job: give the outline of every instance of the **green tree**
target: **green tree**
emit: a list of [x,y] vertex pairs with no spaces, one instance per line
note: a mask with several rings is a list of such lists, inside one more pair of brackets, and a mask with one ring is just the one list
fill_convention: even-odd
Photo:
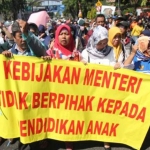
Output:
[[[149,6],[150,2],[149,4],[149,0],[120,0],[121,6],[121,10],[124,10],[122,11],[123,13],[123,14],[127,12],[131,12],[136,14],[136,8],[139,7],[145,6]],[[117,2],[116,5],[117,7]]]
[[[63,5],[64,3],[65,7],[64,15],[67,16],[71,15],[74,19],[75,18],[78,16],[79,8],[79,2],[81,7],[83,17],[87,17],[90,18],[92,7],[94,7],[96,2],[98,1],[96,0],[63,0]],[[132,12],[133,10],[135,13],[136,8],[140,6],[146,6],[147,5],[149,0],[120,0],[120,4],[121,10],[128,9],[128,8],[132,8]],[[110,5],[113,3],[105,3],[107,2],[103,0],[99,0],[104,4],[106,5]],[[118,7],[118,1],[117,1],[113,4]]]
[[95,7],[92,7],[90,11],[88,11],[87,16],[88,19],[94,19],[96,16],[96,11]]
[[124,5],[129,5],[134,7],[135,6],[147,6],[145,5],[149,6],[147,5],[149,1],[150,0],[121,0],[121,4]]
[[40,0],[26,0],[30,6],[38,6],[36,7],[41,6],[41,2],[43,1]]
[[[75,18],[78,16],[79,10],[80,9],[81,9],[83,17],[87,17],[88,10],[89,11],[90,11],[92,6],[94,6],[97,1],[98,0],[63,0],[63,5],[64,3],[65,7],[64,15],[67,16],[68,16],[70,13],[72,17]],[[79,5],[80,3],[80,7],[79,9]]]
[[17,19],[17,14],[18,16],[19,11],[24,11],[25,6],[26,4],[26,0],[1,0],[0,3],[0,11],[1,9],[0,14],[1,14],[3,15],[5,20],[9,19],[13,19],[13,20]]
[[63,0],[63,5],[64,3],[65,7],[64,15],[67,16],[67,17],[71,15],[73,18],[77,18],[76,17],[78,13],[79,8],[78,7],[78,0],[68,0],[70,1],[66,0]]
[[148,1],[149,0],[142,0],[141,2],[141,6],[146,6],[146,5]]

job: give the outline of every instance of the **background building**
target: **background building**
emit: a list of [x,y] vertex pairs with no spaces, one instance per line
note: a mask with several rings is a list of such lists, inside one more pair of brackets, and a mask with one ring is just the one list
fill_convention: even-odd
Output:
[[62,17],[63,13],[63,12],[65,8],[66,7],[62,4],[62,0],[48,0],[41,2],[41,6],[44,7],[45,7],[48,12],[53,12],[54,14],[59,13]]

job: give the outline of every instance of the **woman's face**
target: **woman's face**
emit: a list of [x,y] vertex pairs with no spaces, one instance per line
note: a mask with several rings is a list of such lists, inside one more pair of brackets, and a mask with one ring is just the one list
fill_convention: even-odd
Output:
[[126,31],[125,27],[123,26],[119,26],[121,32],[123,35]]
[[96,46],[97,51],[98,50],[102,50],[107,46],[108,40],[109,39],[104,39],[100,41],[99,41],[97,45]]
[[70,36],[68,31],[66,30],[62,30],[59,35],[58,40],[59,38],[59,43],[63,46],[67,46],[69,44],[70,40]]
[[112,45],[115,47],[118,47],[121,41],[121,34],[119,33],[115,35],[112,41]]

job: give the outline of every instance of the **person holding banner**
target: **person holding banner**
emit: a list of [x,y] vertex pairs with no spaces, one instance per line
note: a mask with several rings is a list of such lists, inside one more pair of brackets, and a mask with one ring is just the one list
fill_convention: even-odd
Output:
[[[47,53],[50,57],[45,56],[45,57],[42,58],[46,59],[52,59],[50,58],[58,59],[71,60],[76,61],[80,61],[80,53],[76,50],[75,49],[75,43],[73,39],[73,37],[71,33],[71,29],[68,25],[64,24],[60,25],[57,29],[55,34],[55,38],[54,41],[50,47],[51,47],[48,51],[47,49]],[[64,143],[66,144],[66,149],[68,150],[72,150],[73,148],[73,143],[69,142]]]
[[47,52],[48,55],[52,57],[51,58],[59,59],[72,60],[80,61],[80,58],[79,53],[76,49],[75,51],[75,43],[73,39],[73,37],[71,33],[71,29],[68,25],[64,24],[60,25],[57,29],[55,34],[55,38],[53,43],[53,47],[51,44],[51,47]]
[[113,49],[113,51],[115,59],[116,64],[115,64],[114,68],[117,69],[122,67],[123,65],[124,60],[125,60],[127,55],[122,44],[121,39],[121,32],[119,28],[117,27],[111,27],[113,28],[109,29],[108,34],[108,45],[112,47]]
[[[84,51],[83,49],[82,56],[84,61],[89,63],[100,64],[105,65],[114,66],[114,68],[120,67],[116,61],[116,59],[113,48],[114,47],[108,46],[108,33],[107,29],[101,26],[97,26],[94,30],[93,35],[90,37],[88,46]],[[104,146],[105,150],[110,150],[111,148],[109,144],[110,143],[104,143]],[[123,56],[122,59],[120,57],[119,61],[122,62],[123,60]]]
[[141,72],[148,74],[150,74],[150,41],[149,37],[145,36],[140,36],[142,37],[138,38],[138,45],[134,45],[132,49],[132,51],[130,55],[126,60],[124,64],[125,67],[129,69],[132,69],[136,71]]
[[15,43],[11,49],[7,51],[2,52],[2,54],[8,57],[10,57],[14,54],[19,55],[31,56],[35,56],[39,57],[47,55],[46,54],[46,50],[44,46],[40,41],[33,33],[29,32],[29,30],[27,22],[26,22],[22,20],[18,20],[14,22],[12,26],[12,32],[14,39]]
[[[39,57],[47,55],[46,54],[46,50],[44,46],[40,41],[38,38],[36,38],[34,34],[30,32],[29,33],[28,23],[22,20],[18,20],[14,22],[12,26],[12,36],[13,34],[15,44],[13,46],[10,50],[3,51],[2,54],[7,57],[11,57],[14,55],[12,54],[18,55],[31,56],[35,56]],[[13,139],[9,139],[8,147],[14,140]],[[22,146],[21,142],[19,145],[20,146]],[[0,141],[1,143],[1,138]]]
[[[94,30],[93,35],[90,37],[89,42],[89,47],[86,48],[82,53],[82,57],[84,61],[90,63],[106,65],[110,66],[114,66],[115,70],[116,68],[120,68],[124,60],[124,56],[121,52],[122,52],[122,49],[119,49],[120,47],[117,49],[119,51],[118,53],[115,53],[116,50],[113,50],[117,48],[120,44],[121,46],[121,34],[119,29],[118,27],[118,31],[116,28],[116,31],[112,37],[110,37],[110,33],[112,34],[110,31],[109,36],[109,42],[111,41],[113,42],[113,40],[117,40],[117,42],[115,41],[109,45],[108,44],[108,33],[107,29],[101,26],[97,26]],[[105,150],[110,150],[111,148],[109,144],[105,142],[104,145]]]
[[113,56],[113,52],[112,47],[108,46],[108,33],[107,29],[101,26],[97,26],[97,28],[96,26],[92,35],[89,40],[88,46],[87,48],[83,50],[82,55],[82,57],[85,62],[97,64],[101,64],[114,66],[115,62],[115,58],[111,57]]

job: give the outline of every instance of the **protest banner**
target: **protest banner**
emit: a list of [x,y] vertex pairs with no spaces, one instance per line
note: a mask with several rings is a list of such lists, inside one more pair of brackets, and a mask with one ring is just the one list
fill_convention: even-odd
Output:
[[139,73],[125,69],[114,70],[112,67],[92,64],[85,65],[79,62],[58,60],[44,61],[40,58],[33,57],[15,56],[9,60],[0,54],[0,66],[1,70],[0,77],[1,84],[0,85],[0,136],[6,138],[11,138],[20,137],[20,140],[24,143],[29,143],[47,138],[65,141],[78,141],[91,140],[113,142],[126,144],[136,149],[140,149],[150,125],[150,100],[149,102],[150,92],[149,88],[150,82],[150,76],[145,74]]

